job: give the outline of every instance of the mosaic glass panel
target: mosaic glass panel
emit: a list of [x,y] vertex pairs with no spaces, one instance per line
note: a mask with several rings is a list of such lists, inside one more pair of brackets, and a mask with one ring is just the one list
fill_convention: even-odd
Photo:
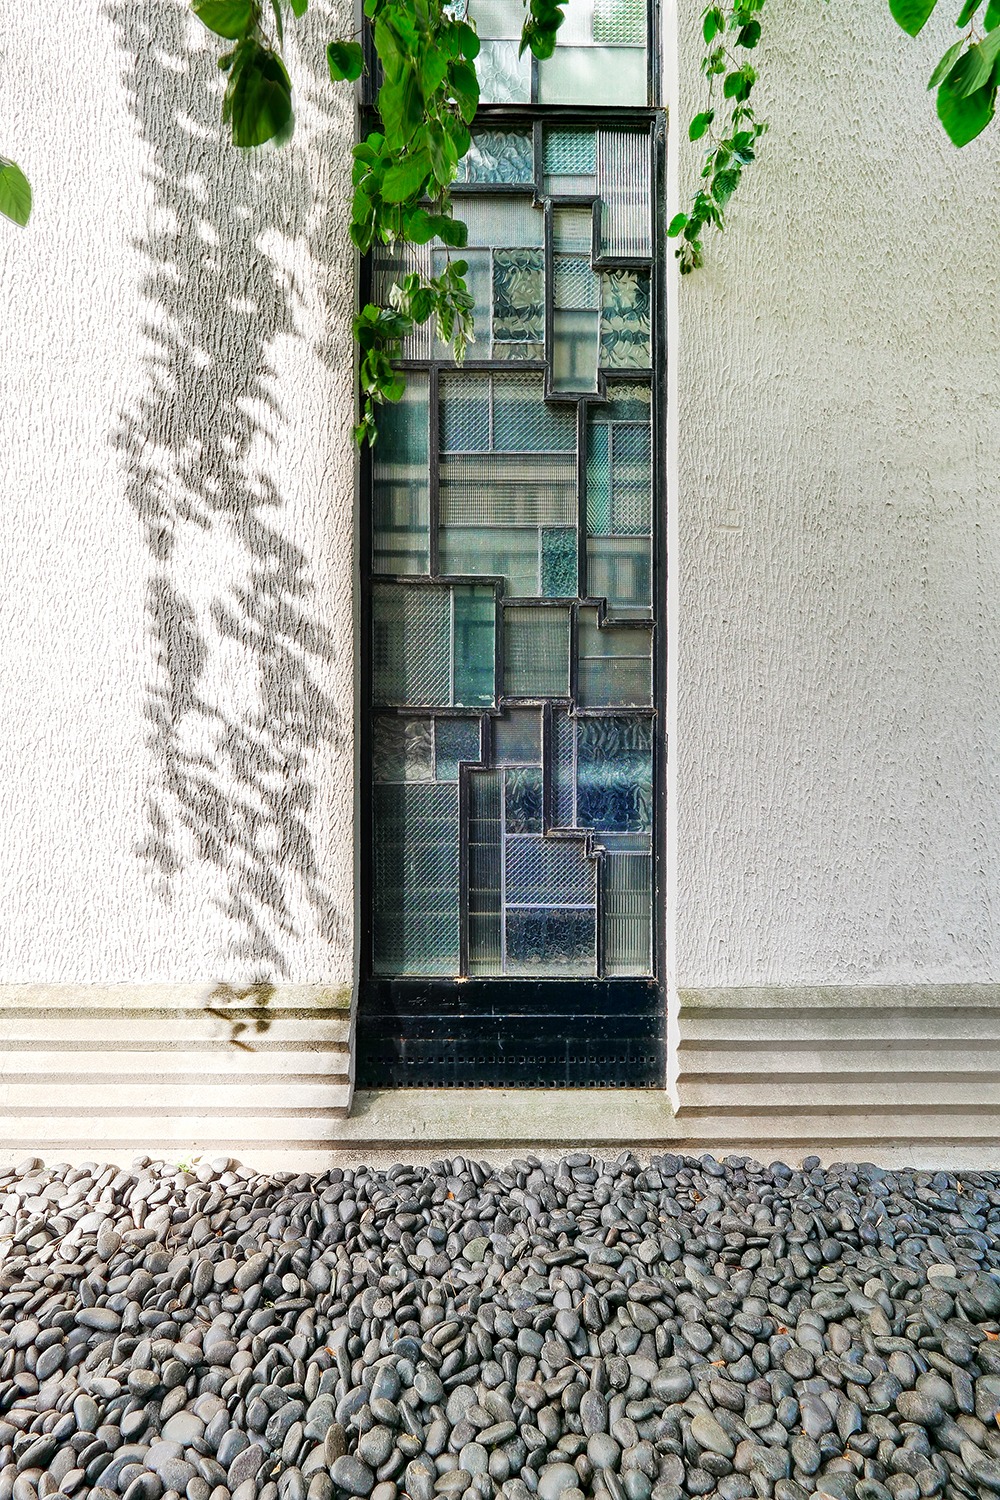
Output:
[[[556,55],[536,66],[517,52],[524,11],[519,0],[472,0],[470,12],[484,45],[479,60],[484,100],[530,107],[477,120],[456,189],[456,212],[468,225],[469,284],[475,300],[476,338],[467,368],[456,368],[430,333],[417,330],[404,344],[407,396],[385,412],[371,478],[371,617],[374,970],[386,975],[546,978],[627,978],[651,974],[653,965],[654,705],[654,458],[653,154],[647,116],[619,116],[607,127],[532,109],[534,103],[628,106],[646,101],[645,0],[577,0],[568,8]],[[380,251],[373,274],[382,295],[409,268],[437,275],[449,253],[437,244]]]

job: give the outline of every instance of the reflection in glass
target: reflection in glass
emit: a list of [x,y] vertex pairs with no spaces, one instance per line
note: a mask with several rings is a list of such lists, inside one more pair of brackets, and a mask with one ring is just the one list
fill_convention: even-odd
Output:
[[428,400],[429,384],[427,375],[415,373],[409,378],[403,398],[398,404],[386,404],[379,414],[379,439],[373,454],[372,478],[372,565],[374,573],[389,574],[427,573],[429,566]]

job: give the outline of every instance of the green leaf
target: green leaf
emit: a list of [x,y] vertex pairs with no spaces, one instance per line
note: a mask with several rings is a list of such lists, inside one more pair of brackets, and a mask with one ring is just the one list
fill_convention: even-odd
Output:
[[404,215],[404,235],[409,242],[415,244],[424,244],[429,242],[434,236],[435,231],[431,215],[427,209],[422,207],[418,207],[408,210]]
[[978,10],[982,4],[982,0],[964,0],[962,7],[956,22],[956,25],[960,27],[967,25]]
[[945,52],[935,68],[928,83],[928,89],[935,89],[950,73],[952,68],[962,53],[966,42],[962,39],[954,44]]
[[741,28],[736,38],[736,44],[748,49],[756,48],[761,35],[761,26],[759,22],[753,21]]
[[457,157],[450,137],[440,121],[432,120],[427,125],[427,139],[434,176],[437,182],[446,187],[455,177],[457,168]]
[[974,93],[966,95],[957,94],[952,87],[952,82],[950,78],[941,85],[938,93],[937,110],[940,121],[953,144],[957,147],[963,147],[979,135],[992,120],[995,108],[996,87],[992,82]]
[[478,35],[474,29],[463,21],[456,26],[458,48],[464,58],[473,60],[479,55],[481,44]]
[[1000,25],[1000,0],[989,0],[984,19],[984,30],[991,31]]
[[431,173],[431,160],[428,150],[421,150],[408,154],[391,166],[385,174],[382,189],[383,196],[389,203],[402,203],[411,199],[420,192]]
[[330,75],[334,81],[354,81],[360,77],[364,66],[363,52],[360,44],[354,41],[344,41],[336,40],[327,45],[327,58]]
[[246,149],[286,135],[293,121],[291,83],[283,62],[276,53],[254,42],[243,46],[229,79],[223,103],[223,117],[231,124],[233,143]]
[[191,0],[191,9],[208,29],[227,39],[238,39],[244,37],[252,27],[256,18],[253,0]]
[[987,85],[992,75],[1000,49],[1000,30],[994,30],[983,41],[970,47],[948,73],[948,88],[958,97],[967,97]]
[[703,137],[714,119],[714,110],[707,110],[694,116],[689,127],[689,140],[695,141]]
[[721,8],[717,6],[710,6],[703,14],[703,35],[705,44],[710,45],[714,39],[724,28],[724,17]]
[[306,14],[308,7],[309,0],[289,0],[290,6],[295,17],[299,19]]
[[448,246],[454,248],[462,248],[467,244],[468,236],[467,225],[462,221],[454,219],[446,215],[432,215],[435,234]]
[[22,227],[27,224],[32,208],[32,194],[29,182],[19,167],[11,161],[0,158],[0,213]]
[[890,12],[900,27],[909,35],[915,37],[923,28],[936,6],[938,0],[889,0]]
[[681,234],[686,227],[689,221],[689,217],[686,213],[680,212],[674,216],[669,225],[667,231],[668,237],[674,238]]

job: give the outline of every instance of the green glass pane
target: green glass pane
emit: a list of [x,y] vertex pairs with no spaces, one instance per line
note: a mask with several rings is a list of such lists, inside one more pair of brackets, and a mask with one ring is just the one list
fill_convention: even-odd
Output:
[[615,425],[610,428],[611,447],[613,531],[615,535],[647,535],[651,534],[652,476],[651,435],[648,427]]
[[611,533],[611,486],[609,424],[595,422],[591,412],[587,435],[587,464],[586,471],[587,493],[587,527],[590,536],[605,536]]
[[649,423],[651,419],[651,387],[647,382],[627,381],[608,381],[606,393],[607,399],[605,404],[590,408],[590,419],[595,422],[628,421]]
[[604,970],[607,977],[641,976],[652,972],[652,862],[650,853],[605,853],[602,866],[602,907]]
[[524,249],[495,250],[493,257],[493,344],[530,341],[539,342],[544,339],[544,255],[540,250]]
[[652,631],[649,625],[608,625],[598,628],[596,610],[580,608],[578,623],[578,700],[581,707],[647,706],[652,702]]
[[428,381],[426,374],[413,372],[408,378],[406,391],[400,403],[388,403],[379,411],[379,439],[373,454],[372,475],[372,529],[373,569],[375,573],[402,574],[425,573],[429,570]]
[[509,709],[493,720],[493,760],[496,765],[510,765],[541,764],[542,753],[541,740],[541,712],[535,708]]
[[375,972],[382,974],[445,975],[457,972],[460,956],[459,865],[459,811],[457,786],[376,786],[373,805],[374,822],[373,936]]
[[372,590],[373,624],[373,696],[376,704],[406,706],[446,706],[450,705],[451,653],[451,603],[449,591],[445,588],[416,585],[378,584]]
[[519,185],[532,183],[534,178],[533,142],[530,130],[480,130],[473,133],[470,150],[459,165],[458,181],[470,184],[481,183]]
[[458,780],[460,764],[480,761],[480,719],[441,718],[434,720],[434,741],[436,778],[441,782]]
[[493,704],[495,693],[495,626],[496,602],[493,590],[474,586],[454,588],[454,706],[487,706]]
[[577,593],[578,577],[577,535],[576,528],[547,528],[542,530],[542,594],[547,597],[575,597]]
[[477,976],[503,973],[502,938],[502,827],[501,774],[496,771],[471,773],[469,780],[468,866],[468,942],[470,975]]
[[577,800],[579,827],[614,833],[647,833],[652,825],[652,722],[648,718],[633,716],[581,717],[577,722]]
[[433,723],[432,719],[410,719],[392,715],[380,715],[375,718],[373,728],[373,772],[375,780],[382,783],[430,782],[435,780]]
[[651,363],[650,322],[650,282],[648,273],[630,270],[603,272],[601,279],[600,363],[603,369],[629,368],[648,369]]
[[514,697],[567,697],[569,689],[569,611],[564,608],[524,606],[511,606],[504,609],[504,693]]
[[619,537],[590,539],[587,544],[588,593],[590,597],[606,599],[613,611],[648,611],[651,604],[651,543],[648,537]]
[[487,451],[490,446],[490,384],[488,375],[462,371],[453,375],[442,376],[440,383],[440,445],[443,452],[460,451]]

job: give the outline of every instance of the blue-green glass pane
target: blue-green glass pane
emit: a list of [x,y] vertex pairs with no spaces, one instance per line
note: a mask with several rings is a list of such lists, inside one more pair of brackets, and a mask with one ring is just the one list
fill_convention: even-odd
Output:
[[648,273],[634,270],[606,271],[601,276],[601,299],[600,364],[603,369],[631,368],[648,369],[651,363],[650,282]]
[[577,593],[578,574],[577,535],[576,528],[545,528],[542,532],[542,594],[547,597],[575,597]]
[[542,251],[530,249],[497,249],[493,255],[493,339],[495,345],[526,342],[537,346],[544,338],[544,256]]
[[620,46],[645,46],[647,30],[647,15],[646,0],[594,0],[593,7],[592,34],[594,42]]
[[474,763],[480,761],[480,719],[441,718],[434,720],[434,745],[436,778],[440,781],[457,781],[459,773],[459,766],[464,763]]
[[415,372],[409,376],[403,399],[397,404],[388,403],[379,411],[379,439],[373,454],[372,477],[372,564],[374,573],[391,574],[427,573],[429,567],[428,378],[425,374]]
[[586,473],[587,495],[587,527],[590,536],[604,536],[611,533],[611,484],[609,424],[591,421],[587,433],[587,462]]
[[578,703],[584,708],[650,705],[652,700],[652,634],[649,625],[598,625],[595,609],[580,609],[578,620]]
[[449,589],[429,586],[380,584],[372,589],[373,623],[373,695],[376,705],[447,707],[451,700],[451,605]]
[[568,695],[569,679],[569,611],[562,608],[551,607],[511,606],[504,609],[504,693],[514,697],[564,697]]
[[533,145],[530,130],[481,130],[473,133],[470,150],[459,166],[458,181],[470,184],[481,183],[512,185],[531,184],[534,177]]
[[501,577],[504,582],[504,594],[513,597],[536,596],[538,588],[538,554],[537,531],[533,529],[495,526],[488,528],[453,526],[442,528],[440,550],[442,570],[449,574],[462,576]]
[[596,914],[593,908],[576,909],[556,908],[513,908],[507,911],[506,922],[507,971],[512,974],[539,975],[554,977],[575,977],[593,975],[596,969]]
[[508,835],[541,833],[543,828],[543,786],[541,769],[533,767],[508,768],[504,773],[505,789],[505,830]]
[[454,706],[486,706],[493,704],[495,693],[495,626],[496,606],[495,595],[491,588],[470,586],[454,588]]
[[652,724],[649,719],[637,717],[582,717],[577,722],[577,806],[579,827],[597,831],[622,832],[647,832],[652,824]]
[[386,974],[443,975],[456,973],[460,957],[459,848],[458,786],[376,786],[374,796],[374,947],[376,972]]
[[440,445],[443,452],[486,451],[490,448],[490,387],[488,375],[462,371],[453,375],[443,376],[440,382]]

